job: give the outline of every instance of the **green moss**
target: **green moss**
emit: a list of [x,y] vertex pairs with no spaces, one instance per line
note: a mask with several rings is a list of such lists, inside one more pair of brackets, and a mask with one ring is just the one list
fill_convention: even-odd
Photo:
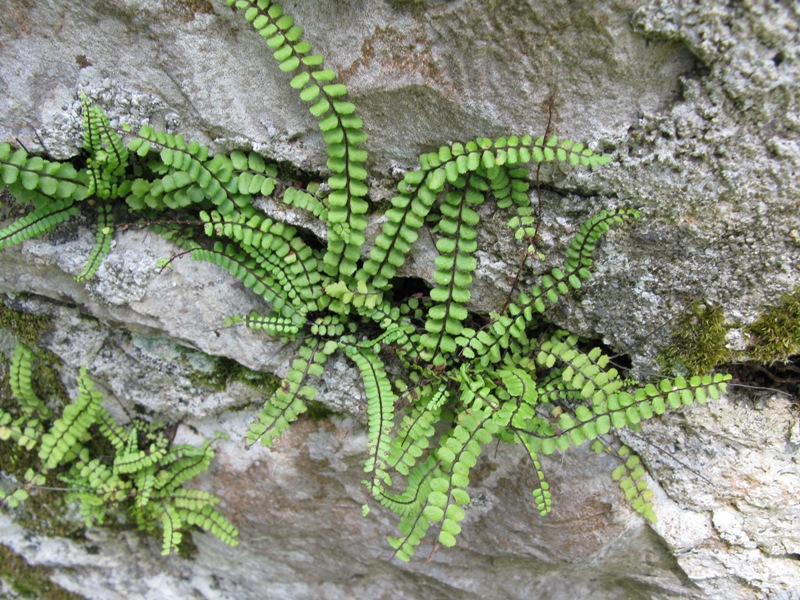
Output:
[[35,566],[30,566],[26,560],[4,545],[0,544],[0,578],[10,585],[17,594],[24,598],[45,598],[49,600],[78,600],[83,597],[62,588],[50,580],[51,575],[53,570],[45,567]]
[[317,401],[306,402],[307,410],[305,414],[306,417],[314,421],[318,421],[327,419],[336,413],[324,404]]
[[786,362],[791,356],[800,354],[800,285],[791,292],[781,297],[776,305],[767,306],[759,319],[745,328],[745,332],[752,336],[752,345],[749,349],[749,356],[752,360],[765,364],[772,364],[778,362]]
[[[59,480],[61,469],[46,474],[45,488],[32,491],[28,499],[14,510],[14,519],[17,524],[27,530],[44,535],[71,538],[82,538],[85,531],[83,524],[66,518],[65,503],[65,493],[58,490],[66,485]],[[0,471],[13,475],[18,480],[22,480],[26,470],[33,465],[39,465],[37,450],[27,451],[12,442],[0,446]]]
[[4,329],[19,341],[24,343],[29,346],[33,347],[38,345],[41,337],[52,329],[51,319],[47,316],[30,314],[10,307],[10,302],[6,297],[0,296],[0,329]]
[[726,346],[726,335],[730,327],[726,322],[722,308],[702,301],[692,303],[687,312],[679,318],[677,325],[670,338],[670,344],[659,355],[659,360],[667,371],[683,375],[709,373],[712,368],[730,357],[730,351]]
[[266,393],[270,393],[276,389],[281,380],[274,375],[252,370],[231,359],[224,357],[213,357],[216,366],[211,372],[194,371],[189,377],[193,384],[211,389],[213,391],[223,391],[233,382],[242,382],[261,389]]

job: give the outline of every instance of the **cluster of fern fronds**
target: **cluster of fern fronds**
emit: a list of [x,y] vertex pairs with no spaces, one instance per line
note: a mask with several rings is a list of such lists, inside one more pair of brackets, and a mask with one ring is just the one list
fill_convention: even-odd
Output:
[[29,466],[11,488],[0,487],[0,501],[13,509],[27,499],[32,491],[45,486],[48,474],[57,474],[69,501],[76,501],[82,518],[88,526],[103,524],[108,514],[118,516],[121,510],[127,511],[139,528],[148,531],[162,530],[163,555],[179,548],[184,530],[195,526],[209,531],[224,542],[234,546],[238,544],[238,531],[214,508],[221,500],[206,491],[188,488],[184,484],[207,469],[215,453],[207,441],[199,448],[186,444],[172,445],[163,424],[134,420],[123,427],[102,405],[103,397],[83,368],[77,378],[78,394],[72,401],[53,400],[56,406],[38,397],[33,381],[34,353],[28,346],[17,344],[10,362],[8,381],[13,401],[0,406],[0,450],[12,456],[18,454],[7,443],[37,454],[39,463]]
[[[655,519],[640,459],[609,437],[614,430],[634,426],[667,410],[713,398],[726,388],[722,376],[666,379],[651,384],[637,385],[621,377],[603,353],[564,331],[548,329],[542,315],[562,298],[581,288],[591,276],[592,253],[601,235],[612,226],[639,217],[635,209],[605,209],[586,220],[566,248],[563,264],[539,276],[535,285],[516,294],[484,324],[470,311],[471,287],[478,265],[479,204],[489,201],[507,212],[510,231],[532,258],[537,212],[529,194],[530,167],[546,161],[593,169],[611,161],[584,145],[550,136],[517,135],[449,144],[420,157],[419,168],[406,174],[398,186],[373,247],[365,248],[368,204],[366,133],[346,90],[281,6],[267,0],[227,0],[252,24],[317,122],[327,147],[329,175],[323,185],[301,190],[278,177],[278,169],[253,151],[211,156],[207,147],[145,127],[135,133],[124,127],[114,129],[100,109],[84,101],[86,168],[79,170],[0,145],[0,174],[20,202],[33,204],[31,213],[0,231],[0,247],[42,234],[86,207],[98,214],[97,242],[79,279],[92,277],[108,249],[118,216],[152,225],[194,258],[219,265],[265,301],[264,312],[228,317],[227,324],[242,324],[274,336],[303,340],[287,376],[264,406],[249,431],[247,443],[272,444],[316,395],[315,383],[330,355],[342,351],[356,366],[364,384],[369,442],[364,481],[370,498],[400,516],[399,534],[389,539],[397,557],[407,561],[430,532],[438,545],[454,546],[469,502],[470,475],[485,446],[495,439],[524,446],[538,480],[532,496],[542,515],[551,510],[551,495],[539,457],[588,442],[620,457],[621,466],[612,473],[634,508],[649,519]],[[396,275],[425,227],[434,238],[437,253],[430,291],[408,298],[395,294]],[[327,241],[323,250],[307,243],[308,234],[265,215],[253,203],[264,196],[308,212],[327,226]],[[401,377],[387,375],[388,359],[404,371]]]

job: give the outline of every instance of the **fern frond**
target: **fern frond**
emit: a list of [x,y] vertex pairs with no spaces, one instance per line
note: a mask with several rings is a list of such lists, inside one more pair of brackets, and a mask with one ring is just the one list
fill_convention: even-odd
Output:
[[234,241],[263,268],[282,289],[289,300],[299,312],[307,312],[319,309],[318,301],[321,295],[321,290],[317,285],[321,280],[317,260],[312,250],[301,238],[294,227],[285,225],[249,211],[245,212],[234,211],[225,216],[220,215],[217,211],[208,212],[200,211],[200,217],[204,224],[204,230],[207,236],[224,236]]
[[182,534],[180,530],[183,525],[178,510],[168,503],[162,503],[161,519],[163,531],[162,555],[167,555],[173,550],[177,551],[182,540]]
[[408,476],[410,471],[415,468],[420,459],[427,451],[436,433],[435,425],[441,418],[441,405],[447,398],[447,388],[443,385],[436,388],[428,402],[423,401],[411,412],[405,416],[392,442],[388,462],[388,466],[402,475]]
[[266,315],[261,315],[253,311],[250,315],[226,317],[225,322],[225,326],[231,326],[235,324],[241,323],[254,330],[262,330],[271,335],[293,337],[299,332],[300,328],[292,319],[273,313]]
[[621,490],[632,507],[646,519],[655,524],[657,520],[652,501],[653,491],[648,487],[645,469],[639,457],[623,444],[617,450],[606,444],[600,443],[599,448],[603,447],[615,454],[622,463],[613,470],[611,475],[613,480],[617,481]]
[[114,471],[118,474],[133,474],[147,469],[160,462],[167,454],[166,444],[151,443],[147,450],[139,450],[139,432],[136,428],[132,428],[129,433],[126,445],[123,452],[117,452],[113,466]]
[[600,236],[609,229],[612,224],[620,223],[629,218],[638,218],[638,211],[622,209],[611,211],[601,211],[584,222],[568,249],[563,269],[556,267],[540,277],[539,283],[533,286],[529,292],[523,292],[518,295],[514,302],[510,302],[503,314],[497,316],[488,330],[465,334],[466,340],[461,342],[464,346],[462,353],[465,357],[478,359],[484,366],[501,359],[501,349],[508,349],[513,343],[524,342],[527,338],[525,331],[535,324],[540,314],[546,311],[548,305],[552,305],[582,286],[582,281],[591,277],[592,253]]
[[192,259],[209,262],[222,268],[241,281],[246,286],[272,304],[274,310],[300,324],[305,321],[305,310],[294,305],[282,287],[279,282],[275,282],[267,271],[251,257],[241,251],[237,246],[231,244],[225,245],[217,241],[212,248],[208,249],[199,247],[196,243],[190,243]]
[[491,194],[495,198],[498,208],[507,208],[514,205],[520,208],[529,208],[531,203],[528,193],[530,186],[527,180],[529,173],[528,169],[524,167],[509,168],[496,166],[486,171],[485,176],[490,185]]
[[588,353],[581,352],[577,347],[578,337],[560,329],[541,345],[537,360],[539,364],[552,362],[552,356],[565,365],[559,372],[561,378],[569,388],[579,392],[581,398],[589,400],[595,405],[603,402],[611,394],[618,392],[624,384],[615,368],[605,369],[609,362],[609,358],[603,354],[600,348],[594,348]]
[[[214,205],[219,213],[225,215],[232,211],[235,207],[250,204],[249,196],[238,194],[238,186],[229,185],[234,178],[232,160],[221,153],[208,160],[208,148],[195,141],[187,143],[182,136],[159,132],[144,125],[128,144],[128,149],[140,156],[147,156],[152,150],[159,150],[160,163],[173,170],[160,180],[151,183],[138,178],[132,187],[128,204],[133,208],[140,209],[147,207],[162,209],[169,204],[177,205],[183,203],[189,204],[200,203],[206,198]],[[175,190],[182,190],[182,194],[176,195]],[[232,192],[228,187],[235,187]]]
[[235,184],[239,194],[251,196],[257,194],[267,197],[272,195],[277,185],[277,169],[276,165],[266,163],[263,157],[255,152],[244,152],[237,150],[230,153],[231,162],[234,173]]
[[499,413],[495,414],[490,407],[474,404],[470,413],[462,413],[460,420],[450,433],[446,434],[435,452],[440,471],[430,479],[430,491],[421,504],[421,511],[412,518],[407,517],[405,521],[401,520],[400,530],[404,538],[390,538],[390,543],[396,550],[395,557],[407,562],[431,525],[436,524],[439,530],[437,543],[449,547],[455,545],[457,536],[461,531],[460,523],[465,515],[463,507],[469,503],[469,496],[465,489],[469,484],[469,472],[476,464],[482,446],[490,442],[498,431],[505,423],[505,417]]
[[281,196],[281,200],[288,205],[308,212],[322,221],[328,221],[328,208],[323,199],[321,199],[308,191],[290,186],[286,188]]
[[358,280],[368,280],[375,289],[388,289],[389,282],[394,276],[398,268],[403,265],[411,247],[418,238],[420,229],[433,206],[441,187],[432,190],[426,177],[427,171],[418,170],[407,173],[398,187],[400,194],[392,198],[391,207],[385,212],[386,221],[376,239],[369,258],[356,276]]
[[20,218],[15,222],[0,230],[0,249],[15,245],[32,238],[40,236],[51,231],[59,224],[79,214],[79,210],[72,198],[65,198],[45,205]]
[[124,428],[119,425],[114,418],[110,415],[106,409],[101,406],[97,410],[96,419],[100,432],[112,445],[118,453],[123,451],[128,441],[128,436]]
[[18,343],[15,348],[11,359],[9,384],[14,398],[18,400],[23,411],[29,415],[36,414],[42,418],[48,417],[51,413],[42,400],[38,398],[33,388],[32,381],[32,373],[33,351],[26,345]]
[[363,470],[369,475],[365,483],[373,497],[384,485],[391,486],[391,480],[387,471],[387,465],[391,451],[390,437],[393,428],[394,404],[397,398],[392,389],[382,361],[374,352],[354,345],[342,345],[343,350],[356,365],[360,373],[367,402],[367,420],[369,447],[369,454]]
[[485,180],[474,173],[463,190],[446,193],[440,209],[443,216],[436,227],[441,236],[435,244],[439,254],[435,262],[434,279],[437,285],[430,293],[430,297],[436,304],[430,308],[425,325],[426,333],[420,337],[420,342],[426,349],[421,354],[423,359],[431,362],[435,365],[444,364],[446,357],[456,352],[456,338],[462,334],[468,313],[464,305],[470,300],[471,294],[469,290],[477,264],[473,254],[477,247],[476,239],[479,216],[473,208],[483,202],[483,195],[479,189],[486,186]]
[[536,485],[532,491],[535,505],[541,516],[545,516],[551,512],[552,508],[552,498],[549,484],[545,479],[544,473],[538,458],[537,452],[532,449],[528,443],[530,439],[528,436],[521,435],[517,431],[517,438],[523,445],[527,451],[533,467],[533,471],[536,481]]
[[45,470],[52,470],[61,464],[75,445],[95,422],[99,406],[103,400],[102,393],[93,389],[94,384],[88,376],[86,370],[82,367],[78,379],[79,394],[70,404],[65,407],[60,418],[55,421],[49,431],[42,436],[39,457]]
[[199,448],[184,444],[172,448],[159,462],[160,469],[156,477],[155,489],[161,491],[161,495],[167,497],[187,481],[205,471],[216,453],[207,441]]
[[[173,501],[182,522],[189,526],[195,526],[211,533],[225,544],[235,547],[239,544],[238,537],[239,533],[235,526],[228,521],[224,516],[214,509],[213,505],[220,501],[217,497],[210,495],[209,499],[202,500],[198,497],[191,498],[176,496]],[[196,490],[183,490],[187,492]]]
[[76,281],[85,281],[92,278],[99,268],[102,261],[110,250],[111,244],[113,237],[113,221],[114,223],[112,208],[111,204],[102,204],[98,210],[98,217],[96,239],[86,265],[80,275],[76,276]]
[[327,165],[331,172],[327,182],[332,192],[327,196],[328,248],[324,258],[325,271],[330,277],[351,276],[356,270],[367,222],[364,216],[368,207],[366,200],[368,189],[365,183],[367,172],[363,165],[366,161],[367,153],[361,146],[367,137],[362,128],[363,122],[354,115],[355,106],[345,100],[347,89],[342,83],[335,83],[335,71],[322,67],[322,56],[312,53],[311,44],[302,39],[303,31],[289,14],[284,14],[281,5],[265,0],[227,0],[229,5],[245,11],[245,17],[266,41],[279,65],[280,70],[294,75],[289,85],[299,91],[300,99],[310,105],[310,111],[317,120],[327,146],[329,159]]
[[568,386],[578,391],[581,399],[588,402],[590,407],[582,405],[575,407],[574,412],[564,411],[558,416],[557,425],[550,434],[539,432],[528,432],[542,439],[529,441],[532,448],[549,455],[557,449],[565,450],[570,445],[578,445],[606,434],[613,428],[621,429],[664,413],[668,408],[705,402],[708,397],[717,398],[724,392],[730,375],[716,374],[712,376],[690,378],[688,382],[682,377],[661,380],[658,385],[648,384],[629,392],[620,389],[615,380],[617,376],[613,370],[603,371],[591,361],[588,355],[578,352],[568,338],[564,338],[564,332],[557,332],[549,341],[544,343],[536,359],[538,364],[550,369],[559,361],[567,365],[558,371],[560,379]]
[[255,421],[250,426],[247,436],[247,444],[252,445],[259,441],[264,445],[271,446],[282,434],[289,424],[307,409],[306,403],[314,399],[316,392],[315,388],[306,384],[307,378],[322,375],[322,367],[328,356],[324,350],[324,344],[318,340],[312,340],[309,344],[301,347],[298,358],[294,360],[288,374],[265,404]]
[[84,140],[83,147],[89,154],[87,161],[87,167],[89,174],[89,185],[88,194],[102,199],[115,198],[125,194],[130,186],[130,182],[123,178],[128,164],[128,152],[118,135],[110,126],[108,118],[100,108],[89,103],[88,99],[82,95]]
[[70,199],[77,201],[84,199],[89,195],[85,173],[80,173],[69,163],[52,162],[36,156],[30,158],[24,149],[13,150],[9,144],[3,142],[0,146],[0,176],[4,185],[9,187],[9,191],[22,203],[34,198],[45,198],[51,201]]

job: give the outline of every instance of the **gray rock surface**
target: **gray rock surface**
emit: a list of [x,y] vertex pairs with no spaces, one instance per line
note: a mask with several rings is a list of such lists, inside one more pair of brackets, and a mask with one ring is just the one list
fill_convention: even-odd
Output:
[[[648,425],[642,437],[628,437],[652,470],[659,523],[651,528],[630,511],[608,475],[613,462],[575,451],[547,462],[556,508],[545,520],[533,510],[527,464],[516,450],[501,447],[481,464],[460,547],[407,566],[388,561],[385,539],[394,523],[378,509],[362,520],[361,460],[366,444],[352,367],[340,360],[325,374],[320,399],[340,413],[330,420],[299,422],[275,449],[242,449],[242,436],[261,399],[258,390],[240,381],[215,391],[198,378],[225,356],[253,369],[284,373],[292,349],[248,331],[221,328],[224,315],[246,313],[258,304],[243,288],[212,266],[179,260],[161,274],[154,263],[174,250],[152,233],[122,231],[95,279],[86,285],[73,282],[93,241],[87,223],[78,221],[41,240],[0,252],[0,289],[19,307],[52,315],[58,328],[42,342],[65,361],[64,378],[82,364],[119,401],[183,423],[182,437],[230,432],[203,484],[223,498],[223,511],[242,529],[242,545],[234,550],[198,534],[194,559],[160,558],[157,542],[129,533],[90,531],[87,542],[43,537],[23,531],[0,514],[0,540],[35,563],[57,567],[57,582],[92,598],[583,598],[800,598],[797,447],[800,441],[797,417],[784,397],[755,399],[743,393]],[[551,263],[580,220],[603,206],[637,206],[644,212],[640,222],[608,236],[598,254],[597,275],[579,298],[558,308],[557,322],[627,353],[641,370],[649,370],[671,320],[697,297],[721,303],[731,320],[753,321],[763,306],[800,284],[800,99],[800,12],[793,2],[700,3],[687,1],[527,2],[355,0],[348,2],[286,2],[310,39],[347,83],[368,129],[372,196],[378,201],[389,195],[398,174],[414,166],[418,152],[477,136],[544,132],[551,106],[553,131],[614,154],[615,162],[595,172],[558,167],[542,169],[543,247]],[[257,35],[222,3],[197,0],[29,0],[5,6],[0,38],[0,139],[47,150],[58,158],[74,155],[79,134],[78,95],[84,91],[115,119],[179,132],[221,151],[244,146],[313,174],[320,173],[324,152],[314,121],[291,91]],[[501,304],[517,256],[502,219],[486,208],[474,307],[485,312]],[[423,238],[407,274],[430,279],[432,258]]]

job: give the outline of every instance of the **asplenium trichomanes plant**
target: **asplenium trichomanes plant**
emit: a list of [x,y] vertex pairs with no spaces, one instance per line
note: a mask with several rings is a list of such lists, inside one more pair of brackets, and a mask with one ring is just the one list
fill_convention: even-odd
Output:
[[[614,430],[632,426],[672,408],[702,402],[725,390],[724,376],[667,379],[642,385],[623,379],[599,348],[590,349],[567,331],[542,333],[543,312],[589,280],[593,248],[608,227],[639,216],[631,209],[602,210],[584,222],[566,250],[564,264],[541,275],[536,284],[512,298],[482,326],[468,308],[477,260],[478,206],[489,199],[510,212],[512,234],[531,249],[537,218],[528,193],[529,165],[558,160],[579,167],[600,167],[611,160],[581,143],[528,135],[454,143],[420,156],[419,168],[404,175],[373,246],[366,253],[365,234],[369,209],[364,129],[346,90],[281,6],[265,0],[227,0],[254,26],[318,123],[327,147],[329,176],[324,186],[298,190],[277,178],[277,169],[253,151],[210,156],[207,147],[144,126],[135,134],[125,127],[114,129],[100,109],[84,103],[86,167],[80,170],[0,145],[1,177],[21,202],[33,204],[33,211],[0,232],[0,245],[11,245],[48,231],[89,204],[99,214],[97,240],[81,279],[93,276],[108,248],[115,216],[126,212],[155,227],[194,258],[220,265],[268,303],[264,313],[227,318],[270,335],[303,341],[290,370],[249,429],[246,443],[272,445],[315,396],[314,381],[331,355],[340,351],[357,366],[365,391],[369,446],[363,477],[370,498],[400,516],[399,535],[388,538],[399,560],[408,560],[431,529],[437,545],[454,546],[469,502],[470,473],[485,446],[495,439],[524,446],[538,481],[532,497],[542,515],[551,511],[551,495],[538,457],[590,441],[597,451],[610,450],[622,459],[613,475],[634,508],[650,520],[655,518],[640,459],[607,436]],[[395,294],[395,276],[425,226],[436,239],[435,285],[426,295],[405,298]],[[262,195],[306,211],[327,225],[327,243],[321,250],[307,244],[297,228],[268,218],[252,204]],[[404,374],[388,376],[387,359]]]
[[188,488],[184,484],[207,469],[214,456],[214,450],[207,440],[200,448],[186,444],[172,445],[166,426],[156,421],[131,420],[123,426],[102,406],[104,399],[83,368],[77,378],[78,394],[70,401],[38,398],[33,381],[35,352],[22,343],[16,345],[8,370],[10,399],[0,398],[0,443],[15,445],[26,452],[35,452],[39,464],[25,464],[30,459],[25,453],[0,446],[3,452],[16,457],[14,461],[24,470],[11,490],[0,487],[0,502],[13,509],[29,497],[30,490],[43,488],[48,482],[47,477],[59,472],[58,479],[69,486],[56,488],[66,492],[68,501],[76,500],[82,518],[88,526],[104,523],[109,513],[126,510],[139,529],[152,532],[160,528],[162,533],[162,555],[180,547],[185,528],[198,527],[209,531],[224,542],[234,546],[238,544],[238,530],[214,508],[221,500],[209,492]]

